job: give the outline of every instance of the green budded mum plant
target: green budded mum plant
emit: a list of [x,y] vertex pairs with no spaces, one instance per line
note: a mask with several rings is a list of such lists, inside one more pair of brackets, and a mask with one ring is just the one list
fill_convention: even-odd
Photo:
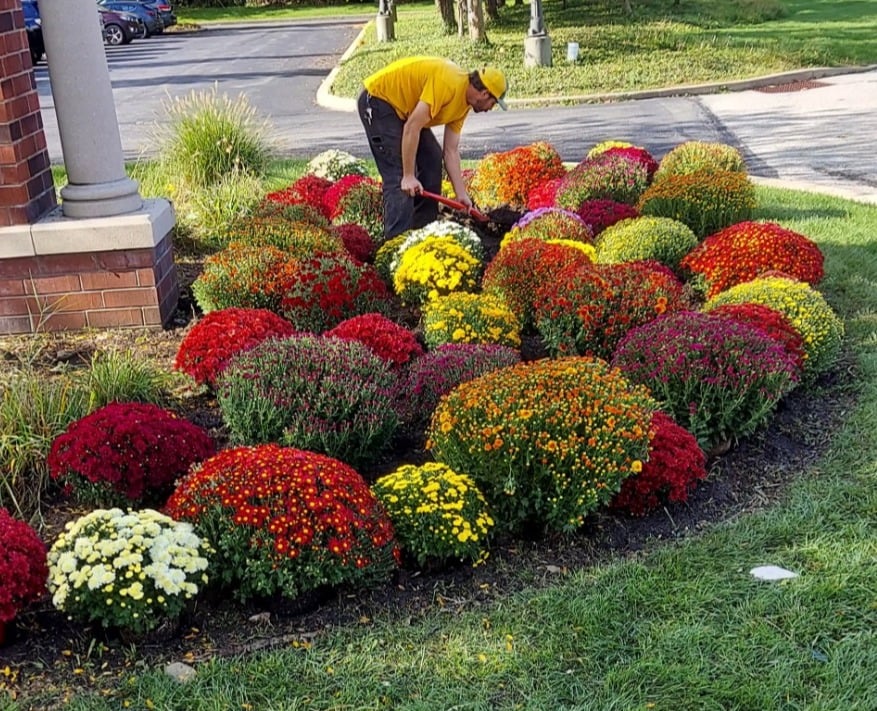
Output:
[[486,540],[494,522],[489,513],[486,500],[472,479],[464,474],[459,474],[443,464],[430,462],[419,466],[404,465],[377,480],[372,487],[373,492],[383,505],[392,523],[401,548],[422,567],[433,561],[441,563],[449,559],[468,559],[479,565],[487,556]]
[[732,146],[722,143],[698,141],[688,141],[677,146],[667,153],[660,162],[654,177],[655,182],[662,180],[671,175],[685,175],[701,171],[708,172],[721,172],[726,171],[746,174],[747,170],[743,157],[739,150]]
[[428,301],[422,308],[424,339],[428,348],[433,349],[446,343],[462,343],[495,344],[517,348],[521,346],[520,322],[501,297],[493,294],[457,292]]
[[688,226],[674,219],[661,217],[638,217],[620,221],[602,231],[596,239],[596,262],[603,264],[609,264],[647,260],[654,260],[676,271],[682,258],[698,244],[698,239]]
[[389,365],[362,343],[352,340],[302,335],[280,340],[269,340],[233,358],[216,380],[217,397],[223,419],[235,444],[257,444],[275,442],[327,454],[354,465],[373,461],[390,442],[398,423],[395,404],[397,380]]
[[310,222],[292,220],[280,215],[248,216],[236,221],[228,231],[227,241],[253,247],[274,247],[294,257],[305,258],[316,252],[342,254],[346,253],[343,243],[334,231],[329,228],[328,224],[322,225]]
[[748,220],[757,204],[754,186],[745,173],[726,171],[700,171],[689,174],[669,176],[651,185],[641,196],[636,206],[642,215],[671,218],[687,225],[699,239],[735,223]]
[[484,492],[499,529],[518,531],[530,526],[537,530],[572,531],[580,526],[588,514],[609,501],[627,475],[640,471],[648,450],[652,412],[658,407],[644,388],[631,385],[618,370],[597,359],[574,357],[539,361],[503,368],[458,386],[442,399],[432,418],[427,446],[437,460],[460,472],[467,472]]
[[807,283],[784,277],[762,277],[732,287],[712,297],[704,306],[704,311],[709,312],[719,306],[729,304],[755,303],[774,309],[783,314],[802,337],[804,351],[803,380],[811,380],[831,367],[839,356],[844,334],[844,325],[821,294]]

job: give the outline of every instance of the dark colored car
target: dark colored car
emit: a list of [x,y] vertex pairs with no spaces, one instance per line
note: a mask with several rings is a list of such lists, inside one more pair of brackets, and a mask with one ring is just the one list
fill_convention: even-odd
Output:
[[107,10],[97,6],[103,25],[104,43],[113,46],[128,44],[134,39],[145,36],[146,32],[145,24],[135,16],[127,13]]
[[35,65],[42,59],[45,50],[38,5],[36,0],[23,0],[22,5],[24,19],[25,29],[27,33],[32,64]]
[[147,37],[160,33],[164,30],[164,24],[158,11],[152,6],[130,0],[98,0],[99,7],[116,12],[128,13],[137,17],[144,23]]
[[161,17],[165,28],[170,27],[177,24],[177,18],[173,11],[172,6],[168,3],[161,0],[132,0],[156,9]]

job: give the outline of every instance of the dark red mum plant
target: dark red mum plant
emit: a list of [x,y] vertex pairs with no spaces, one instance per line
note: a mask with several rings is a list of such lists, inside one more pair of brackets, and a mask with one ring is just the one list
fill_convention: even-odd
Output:
[[361,342],[383,360],[394,366],[400,366],[421,355],[423,350],[414,333],[379,313],[368,313],[345,320],[324,334],[326,336]]
[[15,518],[4,508],[0,508],[0,624],[13,620],[24,606],[38,599],[45,593],[48,574],[46,547],[32,527],[25,522]]
[[642,164],[646,169],[650,181],[660,165],[649,152],[644,148],[632,146],[626,147],[616,147],[610,148],[603,152],[602,155],[617,155],[632,159]]
[[233,356],[256,345],[269,338],[281,338],[294,334],[295,330],[288,321],[268,310],[231,307],[208,313],[196,323],[181,342],[175,360],[174,367],[188,374],[200,384],[213,385],[217,376]]
[[140,403],[112,403],[71,424],[52,444],[47,461],[51,476],[80,497],[104,505],[152,504],[163,500],[177,479],[187,472],[191,465],[212,455],[215,451],[215,442],[203,429],[155,405]]
[[610,226],[622,220],[639,216],[637,209],[631,205],[607,199],[586,200],[578,209],[577,213],[592,229],[595,236]]
[[643,464],[641,472],[632,475],[623,481],[619,492],[610,503],[611,508],[625,511],[636,516],[642,516],[656,508],[665,500],[672,502],[685,502],[698,483],[707,477],[706,457],[693,435],[677,424],[665,412],[657,411],[653,414],[652,425],[654,436],[650,444],[648,461]]
[[334,232],[340,237],[345,248],[350,255],[357,261],[361,263],[370,262],[375,252],[375,245],[368,232],[363,226],[355,223],[343,223],[333,227]]

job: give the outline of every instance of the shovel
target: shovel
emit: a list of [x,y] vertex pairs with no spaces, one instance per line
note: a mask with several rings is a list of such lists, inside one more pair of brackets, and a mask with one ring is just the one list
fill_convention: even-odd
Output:
[[426,190],[421,190],[419,194],[424,197],[429,198],[457,210],[464,212],[479,222],[488,223],[491,218],[473,207],[469,207],[463,203]]

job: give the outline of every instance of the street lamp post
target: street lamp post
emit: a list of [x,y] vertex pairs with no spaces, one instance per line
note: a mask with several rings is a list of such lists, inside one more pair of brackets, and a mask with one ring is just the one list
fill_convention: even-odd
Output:
[[552,63],[551,56],[551,41],[544,23],[541,0],[530,0],[531,17],[527,35],[524,41],[524,67],[545,66],[551,67]]

